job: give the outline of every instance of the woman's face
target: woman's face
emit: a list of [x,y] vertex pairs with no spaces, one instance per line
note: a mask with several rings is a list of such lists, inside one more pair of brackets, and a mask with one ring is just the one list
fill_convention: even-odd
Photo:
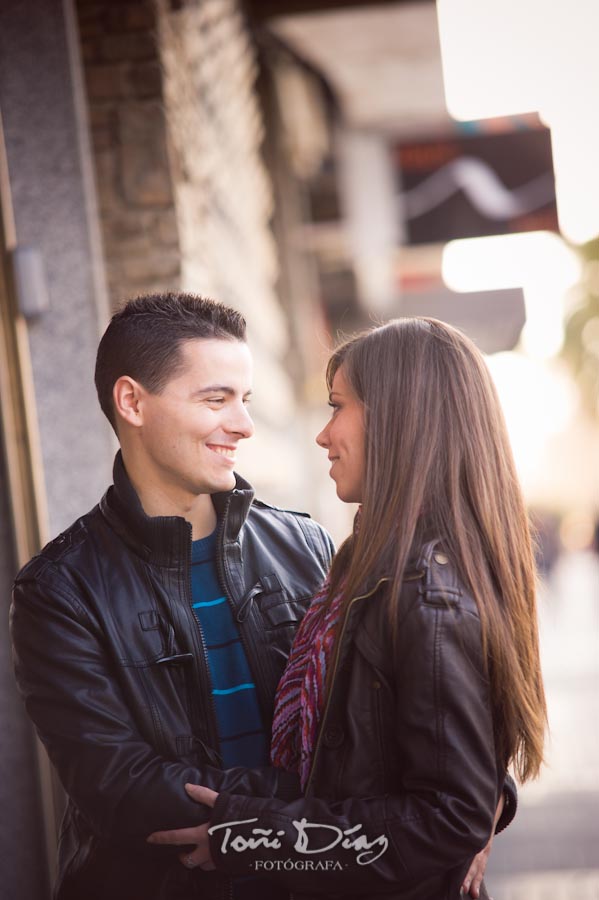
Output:
[[335,482],[338,497],[345,502],[362,502],[365,462],[364,407],[349,385],[345,377],[342,365],[334,376],[329,401],[332,411],[330,421],[316,438],[318,444],[328,451],[328,459],[332,463],[329,474]]

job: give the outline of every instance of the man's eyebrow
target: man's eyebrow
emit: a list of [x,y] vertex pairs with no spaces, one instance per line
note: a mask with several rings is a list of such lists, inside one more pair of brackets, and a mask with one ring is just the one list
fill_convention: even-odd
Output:
[[[228,385],[214,384],[197,390],[192,393],[192,397],[203,395],[209,393],[224,393],[230,396],[236,395],[235,389]],[[242,396],[247,397],[252,394],[252,390],[248,390]]]

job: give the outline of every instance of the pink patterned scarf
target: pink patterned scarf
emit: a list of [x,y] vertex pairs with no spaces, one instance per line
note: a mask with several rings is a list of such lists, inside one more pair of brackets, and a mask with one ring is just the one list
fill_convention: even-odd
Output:
[[276,696],[271,749],[271,760],[274,766],[293,772],[299,772],[302,788],[306,786],[314,752],[325,699],[326,674],[341,609],[342,592],[336,595],[327,609],[323,609],[329,587],[328,576],[321,589],[314,597],[296,635],[288,661],[278,687]]

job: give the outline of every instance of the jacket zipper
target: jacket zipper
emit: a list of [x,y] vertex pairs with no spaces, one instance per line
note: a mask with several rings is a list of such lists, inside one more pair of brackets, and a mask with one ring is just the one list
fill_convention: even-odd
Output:
[[[220,586],[223,591],[235,622],[239,622],[237,615],[238,612],[232,599],[233,593],[227,580],[223,562],[224,556],[224,549],[223,538],[232,495],[236,493],[235,488],[227,498],[225,507],[218,524],[216,546],[216,565],[219,583]],[[239,627],[240,638],[249,663],[249,658],[244,638]]]
[[[240,620],[238,616],[248,600],[252,599],[249,594],[242,598],[241,606],[237,609],[233,600],[233,593],[227,580],[223,562],[224,557],[223,536],[232,495],[236,493],[235,489],[227,499],[217,532],[217,571],[220,583],[228,602],[231,607],[234,618],[239,627],[240,638],[256,687],[256,692],[259,706],[264,720],[267,707],[264,696],[266,685],[273,680],[268,678],[268,673],[262,663],[263,655],[256,643],[244,629],[243,624],[249,616],[249,612]],[[261,591],[256,591],[255,596]]]
[[316,764],[324,730],[324,725],[327,718],[333,691],[334,682],[336,678],[343,637],[347,624],[351,610],[355,603],[371,596],[377,591],[381,584],[390,580],[387,576],[380,579],[372,589],[367,593],[356,597],[351,600],[347,607],[343,622],[341,632],[337,644],[333,669],[327,700],[321,721],[316,745],[312,761],[310,773],[306,787],[305,795],[308,795],[316,768]]
[[[191,577],[191,535],[187,543],[187,571],[188,609],[194,623],[194,632],[200,647],[203,671],[199,674],[206,677],[210,721],[205,724],[210,749],[215,748],[216,755],[220,760],[220,742],[216,725],[216,711],[212,691],[212,681],[208,663],[208,658],[201,626],[193,610],[192,603],[193,599]],[[200,698],[201,694],[201,678],[195,686],[198,699],[197,706],[199,714],[198,723],[200,734],[204,733],[202,722],[204,718],[204,712]],[[214,760],[209,760],[210,765],[214,764]]]
[[[218,523],[216,545],[216,564],[219,583],[224,592],[228,603],[231,605],[231,594],[224,569],[223,560],[224,553],[223,544],[223,537],[231,500],[231,495],[229,495],[226,500],[224,511]],[[235,489],[232,493],[236,493]]]

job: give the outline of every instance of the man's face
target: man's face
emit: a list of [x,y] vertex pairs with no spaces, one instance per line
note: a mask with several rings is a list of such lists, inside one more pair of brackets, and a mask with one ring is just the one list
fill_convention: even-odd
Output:
[[144,477],[150,480],[152,488],[168,497],[192,501],[199,494],[208,494],[232,489],[236,483],[233,472],[238,442],[253,435],[253,424],[247,409],[252,381],[252,361],[248,346],[238,340],[198,339],[185,342],[179,347],[184,367],[181,373],[171,379],[160,394],[150,394],[143,389],[140,402],[141,428],[139,432]]

